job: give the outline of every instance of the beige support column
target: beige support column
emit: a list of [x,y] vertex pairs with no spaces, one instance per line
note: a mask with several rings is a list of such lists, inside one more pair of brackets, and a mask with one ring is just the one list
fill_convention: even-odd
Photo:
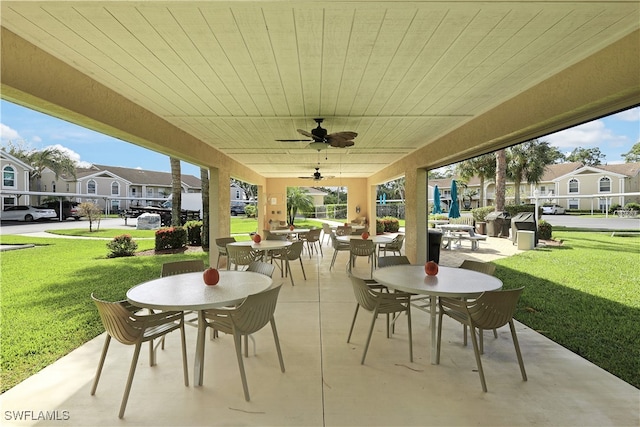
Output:
[[209,213],[210,217],[209,230],[209,242],[210,246],[209,261],[209,266],[215,266],[218,258],[218,251],[214,241],[220,237],[225,237],[230,235],[230,198],[229,185],[230,179],[229,174],[224,172],[217,168],[210,168],[209,184]]
[[427,190],[427,171],[424,169],[406,170],[405,181],[405,253],[412,263],[423,264],[427,261],[427,237],[428,215]]

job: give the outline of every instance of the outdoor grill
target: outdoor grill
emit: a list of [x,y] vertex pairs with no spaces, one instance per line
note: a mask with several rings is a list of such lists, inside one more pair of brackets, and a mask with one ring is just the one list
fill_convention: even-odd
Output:
[[508,237],[509,233],[509,218],[510,216],[508,212],[491,212],[484,218],[487,223],[487,235],[490,237]]
[[518,243],[517,242],[517,231],[521,230],[530,231],[534,231],[534,244],[537,244],[538,240],[537,235],[537,226],[534,212],[521,212],[513,217],[511,220],[512,239],[514,244]]

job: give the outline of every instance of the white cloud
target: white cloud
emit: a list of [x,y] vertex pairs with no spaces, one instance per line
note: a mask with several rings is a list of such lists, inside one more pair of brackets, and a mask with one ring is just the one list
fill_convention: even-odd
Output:
[[636,122],[640,121],[640,107],[636,107],[625,111],[623,111],[612,116],[612,118],[617,119],[623,121],[629,121],[631,122],[636,121]]
[[20,135],[17,131],[10,127],[4,124],[0,123],[0,138],[3,143],[10,141],[15,141],[21,139]]
[[604,122],[600,120],[596,120],[547,136],[541,139],[547,141],[552,145],[559,148],[563,151],[571,151],[575,148],[580,147],[584,148],[601,147],[605,144],[614,147],[619,147],[629,142],[629,140],[627,136],[614,133],[612,130],[606,127]]
[[49,148],[56,149],[65,153],[76,163],[78,167],[87,168],[91,166],[91,162],[82,161],[79,154],[72,150],[59,144],[54,144],[44,148]]

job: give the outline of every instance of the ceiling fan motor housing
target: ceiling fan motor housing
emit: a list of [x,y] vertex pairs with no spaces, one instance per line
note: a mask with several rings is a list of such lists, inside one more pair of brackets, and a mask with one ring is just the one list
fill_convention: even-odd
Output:
[[311,131],[312,135],[317,138],[323,140],[326,138],[327,134],[327,130],[321,127],[321,122],[322,124],[323,119],[315,119],[315,120],[318,124],[318,126]]

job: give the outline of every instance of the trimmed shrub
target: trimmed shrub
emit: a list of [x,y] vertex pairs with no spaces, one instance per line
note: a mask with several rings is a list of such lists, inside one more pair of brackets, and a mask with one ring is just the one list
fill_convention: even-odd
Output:
[[253,205],[249,204],[245,206],[245,213],[248,218],[255,218],[257,213],[257,209],[255,205]]
[[632,202],[630,202],[625,205],[626,210],[627,209],[630,209],[638,211],[640,211],[640,204]]
[[187,221],[184,226],[186,230],[187,234],[187,241],[189,245],[196,246],[202,246],[202,234],[201,236],[202,228],[202,221]]
[[114,237],[112,241],[108,242],[106,246],[111,251],[108,255],[109,258],[132,256],[137,248],[138,248],[138,244],[134,241],[133,241],[131,236],[127,234],[125,234]]
[[538,239],[545,240],[550,240],[552,236],[552,225],[548,222],[544,220],[539,220],[538,225]]
[[178,249],[186,246],[187,238],[187,233],[184,227],[180,226],[174,227],[162,228],[155,232],[155,249],[156,251],[168,249]]
[[476,222],[485,222],[485,219],[488,214],[495,211],[495,207],[493,206],[485,206],[487,207],[482,207],[471,209],[471,213],[473,217]]
[[379,219],[376,219],[376,234],[380,234],[384,233],[385,229],[385,225],[383,221]]
[[399,228],[399,222],[397,218],[390,217],[386,216],[388,217],[384,217],[380,220],[384,226],[384,232],[398,232]]

